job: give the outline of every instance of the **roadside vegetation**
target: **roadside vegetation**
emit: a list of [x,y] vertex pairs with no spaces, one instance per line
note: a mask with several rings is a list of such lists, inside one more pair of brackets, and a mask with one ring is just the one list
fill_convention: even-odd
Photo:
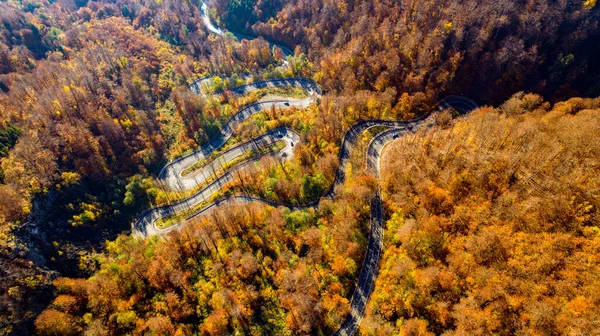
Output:
[[[300,53],[297,55],[290,55],[286,57],[286,65],[276,65],[272,64],[260,70],[248,73],[234,73],[230,76],[216,75],[207,79],[200,88],[203,94],[218,94],[234,87],[254,82],[276,78],[310,77],[314,65],[308,59],[304,53]],[[277,50],[272,50],[273,54],[277,54]]]
[[[230,166],[236,163],[252,157],[256,157],[270,152],[274,152],[282,149],[286,146],[284,142],[279,141],[265,146],[261,146],[260,148],[249,151],[237,157],[233,160],[219,166],[222,171],[227,169],[226,167]],[[220,156],[228,150],[235,146],[229,146],[229,148],[224,150],[218,151],[221,153],[214,153],[209,157],[195,163],[182,171],[182,176],[188,176],[195,171],[202,169],[214,162],[218,162]],[[211,174],[215,172],[211,170]]]
[[[244,155],[238,157],[210,171],[210,176],[202,183],[190,191],[182,194],[181,192],[168,192],[172,197],[168,197],[166,205],[179,201],[192,196],[228,172],[232,172],[236,177],[241,175],[234,172],[244,165],[243,169],[255,172],[262,167],[277,164],[267,159],[271,157],[274,161],[279,162],[284,159],[277,157],[279,151],[287,145],[283,142],[277,142],[248,152]],[[181,212],[175,215],[161,218],[154,224],[161,229],[165,229],[180,222],[206,206],[209,202],[204,202],[187,211]],[[211,202],[231,193],[236,192],[224,185],[225,189],[217,193],[210,198]],[[257,167],[251,166],[256,165]]]

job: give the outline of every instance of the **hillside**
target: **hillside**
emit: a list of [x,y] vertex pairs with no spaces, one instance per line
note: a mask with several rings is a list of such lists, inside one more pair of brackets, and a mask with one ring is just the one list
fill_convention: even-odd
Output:
[[598,83],[600,37],[598,30],[600,11],[595,1],[557,1],[391,0],[359,1],[349,0],[245,1],[215,0],[215,8],[223,23],[234,30],[242,30],[278,41],[292,48],[297,46],[315,62],[315,76],[326,89],[346,95],[365,90],[382,95],[407,96],[395,108],[403,109],[402,102],[430,103],[442,98],[444,94],[462,94],[482,103],[499,105],[514,93],[522,90],[538,93],[554,101],[574,96],[596,96],[600,94]]
[[361,329],[365,334],[390,335],[394,333],[464,335],[487,334],[593,335],[599,331],[596,322],[600,317],[600,227],[600,139],[600,100],[572,99],[552,106],[534,94],[518,94],[496,109],[484,108],[458,120],[400,139],[390,145],[383,158],[383,191],[389,218],[384,242],[385,248],[380,266],[380,274]]

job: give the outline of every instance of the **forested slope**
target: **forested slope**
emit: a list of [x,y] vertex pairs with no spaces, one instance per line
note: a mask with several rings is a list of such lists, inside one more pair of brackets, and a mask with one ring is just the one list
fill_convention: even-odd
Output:
[[[286,2],[275,15],[268,16],[272,11],[272,1],[239,1],[215,0],[224,23],[234,28],[242,26],[255,34],[268,37],[292,47],[299,45],[317,65],[316,79],[324,84],[325,88],[347,94],[362,90],[383,92],[392,90],[397,99],[406,91],[415,102],[441,99],[440,94],[461,93],[483,103],[499,104],[515,92],[522,90],[534,91],[556,99],[577,95],[599,95],[600,89],[598,85],[600,36],[598,30],[600,11],[595,1],[509,1],[445,0],[441,1],[397,0],[356,1],[346,0],[294,0]],[[239,7],[251,8],[242,15],[235,9]],[[245,19],[246,25],[240,24],[239,19]]]
[[600,178],[600,139],[600,100],[573,99],[551,106],[536,95],[518,94],[496,109],[484,108],[462,119],[395,141],[384,154],[383,174],[383,192],[389,216],[379,277],[360,330],[366,334],[389,335],[399,332],[403,334],[424,334],[473,335],[490,334],[597,335],[600,315]]
[[368,180],[346,186],[350,189],[337,202],[323,201],[318,210],[292,211],[256,204],[223,208],[209,216],[187,224],[180,232],[174,230],[166,241],[156,237],[142,241],[124,235],[107,246],[108,253],[101,257],[99,270],[87,280],[60,278],[54,282],[59,295],[35,321],[36,331],[42,335],[73,335],[82,331],[94,335],[152,334],[187,335],[197,332],[206,335],[219,335],[240,333],[256,335],[329,334],[339,327],[349,308],[348,293],[358,273],[364,237],[355,229],[369,224],[368,196],[374,184]]

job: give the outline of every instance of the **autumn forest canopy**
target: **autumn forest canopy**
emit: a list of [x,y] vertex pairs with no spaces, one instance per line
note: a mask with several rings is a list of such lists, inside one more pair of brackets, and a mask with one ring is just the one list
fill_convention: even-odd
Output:
[[[381,254],[374,265],[377,276],[357,333],[361,335],[479,335],[484,334],[595,335],[600,327],[600,59],[600,7],[595,0],[544,1],[406,0],[220,0],[200,1],[150,0],[0,0],[0,335],[327,335],[338,330],[351,310],[351,300],[372,239],[374,218],[381,215],[383,230]],[[165,229],[186,223],[165,235],[138,237],[131,226],[145,210],[185,202],[227,174],[228,178],[206,201],[156,220],[155,226]],[[386,128],[378,125],[356,134],[346,132],[363,120],[409,120],[433,113],[427,121],[393,135],[377,157],[379,175],[368,165],[370,140]],[[213,151],[181,173],[197,178],[193,188],[167,187],[163,173],[166,164],[209,146]],[[240,119],[223,145],[213,146],[237,112],[258,102],[284,100]],[[224,204],[202,216],[192,216],[214,201],[243,194],[264,202]],[[438,102],[449,96],[469,97],[482,107],[469,112]],[[275,129],[299,136],[291,143],[282,135],[266,147],[255,140]],[[229,152],[251,142],[254,148],[225,161]],[[207,30],[207,18],[225,33]],[[256,85],[278,79],[282,85]]]

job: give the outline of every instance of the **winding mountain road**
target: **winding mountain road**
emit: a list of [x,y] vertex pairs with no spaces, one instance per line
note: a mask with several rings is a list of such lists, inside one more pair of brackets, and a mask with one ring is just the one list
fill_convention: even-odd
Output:
[[[218,27],[211,21],[207,3],[205,2],[200,6],[201,17],[204,24],[209,31],[217,35],[224,36],[228,33],[230,34],[239,40],[246,40],[250,41],[259,38],[237,33],[229,32]],[[197,94],[201,94],[204,95],[202,89],[208,87],[212,84],[212,79],[216,76],[206,76],[198,79],[190,85],[190,89]],[[283,56],[282,64],[279,66],[284,72],[289,64],[286,58],[295,54],[291,49],[290,49],[282,45],[269,40],[265,39],[269,44],[271,49],[276,48],[281,49]],[[236,77],[246,82],[251,80],[253,76],[247,74]],[[227,78],[227,76],[218,76],[223,79]],[[271,80],[266,82],[272,82]]]
[[[179,228],[189,220],[206,214],[222,205],[259,202],[273,206],[284,206],[294,209],[316,207],[318,202],[297,206],[276,203],[255,197],[244,195],[230,196],[210,204],[176,225],[165,229],[158,228],[155,224],[157,220],[191,209],[207,200],[233,178],[235,171],[241,170],[258,160],[254,159],[230,168],[213,182],[191,197],[168,206],[147,210],[139,216],[132,229],[134,235],[145,237],[158,234],[163,234]],[[384,147],[396,138],[419,127],[426,127],[432,124],[429,114],[422,117],[407,121],[379,120],[367,120],[358,122],[347,131],[343,138],[338,158],[340,164],[331,188],[324,194],[323,198],[333,198],[335,188],[345,182],[345,173],[352,149],[362,132],[375,127],[386,127],[384,131],[376,135],[369,144],[366,157],[367,166],[379,181],[380,158]],[[368,299],[373,289],[378,269],[378,264],[382,249],[384,224],[383,208],[379,190],[377,190],[371,199],[371,225],[366,253],[351,301],[351,311],[340,328],[334,335],[353,335],[357,330],[365,310]],[[210,163],[191,174],[184,176],[181,172],[195,163],[205,158],[225,143],[226,139],[232,135],[233,130],[222,132],[222,137],[212,142],[206,147],[178,161],[171,163],[169,169],[173,173],[162,173],[164,181],[169,181],[176,189],[181,184],[194,186],[202,183],[189,176],[205,176]],[[250,141],[241,144],[223,153],[214,161],[219,161],[224,165],[241,156],[246,151],[255,149],[253,142],[274,143],[283,136],[297,143],[301,139],[290,129],[276,129]],[[468,98],[454,96],[450,99],[444,99],[438,105],[438,109],[452,108],[464,114],[478,106]],[[251,115],[240,111],[237,115],[242,116],[235,122],[240,122]],[[286,146],[282,151],[287,153],[290,148]]]
[[303,99],[278,99],[258,102],[247,106],[241,109],[227,122],[224,125],[217,135],[212,138],[208,143],[199,149],[189,154],[179,158],[167,164],[161,171],[158,176],[159,181],[169,190],[187,191],[194,188],[199,184],[196,173],[188,175],[183,174],[184,171],[195,164],[204,160],[225,144],[231,137],[238,126],[253,115],[261,111],[269,109],[273,107],[280,108],[294,107],[301,108],[308,107],[314,100],[311,98]]
[[[273,105],[282,108],[291,106],[306,107],[315,100],[289,100],[283,99],[257,103],[241,109],[206,146],[165,166],[159,175],[159,180],[170,190],[189,190],[208,181],[207,172],[215,172],[215,162],[225,165],[257,148],[256,142],[266,145],[286,140],[286,147],[280,151],[265,154],[280,157],[284,152],[288,158],[292,156],[291,142],[297,143],[301,138],[293,131],[286,128],[274,130],[266,133],[262,136],[229,149],[211,162],[189,174],[182,174],[186,169],[204,160],[221,147],[234,133],[236,126],[254,114]],[[163,230],[156,226],[156,220],[193,209],[219,191],[225,184],[233,179],[233,173],[245,169],[256,162],[259,158],[254,158],[232,166],[194,195],[181,201],[166,206],[145,210],[132,225],[132,233],[137,236],[144,237],[161,234],[180,228],[187,220],[204,215],[220,206],[241,203],[259,202],[273,206],[285,206],[294,209],[316,207],[319,202],[298,206],[274,203],[263,199],[245,195],[229,196],[208,205],[178,224]],[[373,127],[385,127],[386,129],[374,137],[369,144],[366,157],[367,167],[379,180],[381,154],[386,145],[417,127],[429,127],[432,123],[428,115],[408,121],[366,120],[356,123],[344,134],[338,155],[339,167],[332,185],[322,198],[333,198],[336,187],[343,184],[345,180],[345,173],[351,152],[360,134]],[[339,329],[333,334],[347,336],[355,334],[362,319],[370,295],[373,290],[378,270],[378,264],[383,246],[384,216],[380,192],[378,187],[371,198],[371,224],[366,252],[351,301],[351,310]],[[275,80],[254,83],[230,89],[234,94],[244,94],[263,87],[306,85],[314,95],[321,95],[321,90],[311,79]],[[478,107],[471,99],[458,96],[448,96],[438,103],[437,111],[452,108],[464,114]],[[216,34],[225,34],[222,30],[210,23],[204,3],[202,7],[208,29]]]
[[[198,185],[204,184],[213,178],[213,181],[191,196],[171,204],[146,210],[139,215],[132,228],[132,235],[140,237],[146,237],[159,234],[164,234],[180,227],[185,221],[167,228],[161,228],[156,224],[158,220],[190,211],[207,200],[216,193],[228,182],[232,181],[235,174],[253,165],[266,155],[283,160],[289,159],[293,155],[292,144],[300,142],[300,135],[288,128],[280,128],[268,132],[258,137],[238,145],[226,151],[206,164],[185,176],[181,174],[182,170],[178,171],[165,180],[171,182],[180,190],[188,190]],[[260,149],[278,142],[285,142],[285,147],[280,150],[266,154],[260,157],[248,159],[228,167],[224,172],[219,171],[222,166],[227,167],[238,158],[250,152]],[[202,160],[219,147],[207,147],[196,156]]]
[[[378,265],[383,245],[384,218],[383,209],[379,187],[379,184],[377,189],[371,200],[371,223],[369,237],[365,256],[351,302],[351,311],[340,328],[334,335],[347,336],[352,335],[356,332],[364,314],[369,297],[373,290],[378,271]],[[366,160],[368,168],[376,177],[380,183],[380,162],[381,154],[385,146],[400,136],[413,129],[413,124],[406,127],[394,127],[377,134],[371,141],[368,147]]]

